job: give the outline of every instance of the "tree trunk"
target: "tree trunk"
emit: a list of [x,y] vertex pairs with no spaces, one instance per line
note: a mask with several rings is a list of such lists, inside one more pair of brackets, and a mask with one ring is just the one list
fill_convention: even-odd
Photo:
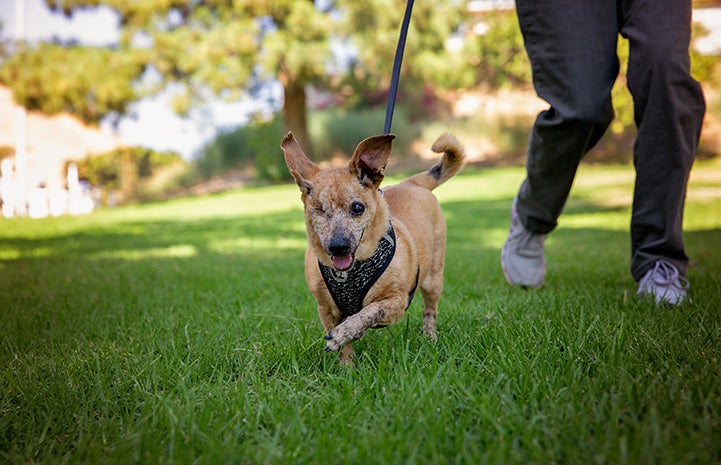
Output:
[[124,148],[122,153],[121,164],[121,171],[120,175],[121,203],[127,203],[132,199],[133,199],[136,193],[137,179],[137,169],[132,154],[128,148]]
[[283,110],[286,130],[292,131],[296,139],[306,154],[313,160],[313,150],[307,127],[306,94],[304,84],[297,82],[288,82],[284,84],[284,103]]

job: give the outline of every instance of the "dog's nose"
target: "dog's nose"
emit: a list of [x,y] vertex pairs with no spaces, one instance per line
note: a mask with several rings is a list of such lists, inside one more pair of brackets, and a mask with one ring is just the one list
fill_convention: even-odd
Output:
[[339,257],[341,256],[345,256],[350,254],[350,241],[345,237],[339,236],[335,236],[331,238],[328,246],[328,250],[331,255]]

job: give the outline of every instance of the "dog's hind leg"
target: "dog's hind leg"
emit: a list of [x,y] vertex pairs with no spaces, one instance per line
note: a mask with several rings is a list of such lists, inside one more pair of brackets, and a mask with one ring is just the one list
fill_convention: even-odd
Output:
[[421,288],[424,304],[422,330],[424,335],[432,341],[436,341],[437,337],[436,324],[438,307],[438,303],[443,285],[442,274],[441,272],[440,279],[440,283],[432,286]]
[[338,355],[339,363],[344,366],[355,368],[355,352],[351,345],[347,344],[340,350]]
[[444,253],[437,253],[434,258],[434,262],[425,278],[421,284],[420,288],[423,298],[424,303],[422,331],[424,335],[432,341],[437,341],[437,333],[436,328],[438,305],[444,284],[444,277],[443,273],[444,267]]

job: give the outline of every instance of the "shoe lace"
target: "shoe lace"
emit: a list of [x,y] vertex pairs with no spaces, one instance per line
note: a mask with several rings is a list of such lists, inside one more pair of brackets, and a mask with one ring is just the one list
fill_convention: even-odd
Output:
[[689,289],[690,285],[688,280],[684,277],[680,275],[678,269],[672,264],[664,260],[659,260],[655,263],[651,278],[655,284],[661,287],[674,287],[685,291]]

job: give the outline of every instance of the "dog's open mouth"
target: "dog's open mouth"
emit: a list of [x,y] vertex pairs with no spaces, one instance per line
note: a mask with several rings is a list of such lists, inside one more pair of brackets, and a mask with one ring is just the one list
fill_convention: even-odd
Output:
[[333,265],[337,270],[344,271],[348,269],[352,266],[353,262],[353,255],[349,254],[344,256],[331,256]]

